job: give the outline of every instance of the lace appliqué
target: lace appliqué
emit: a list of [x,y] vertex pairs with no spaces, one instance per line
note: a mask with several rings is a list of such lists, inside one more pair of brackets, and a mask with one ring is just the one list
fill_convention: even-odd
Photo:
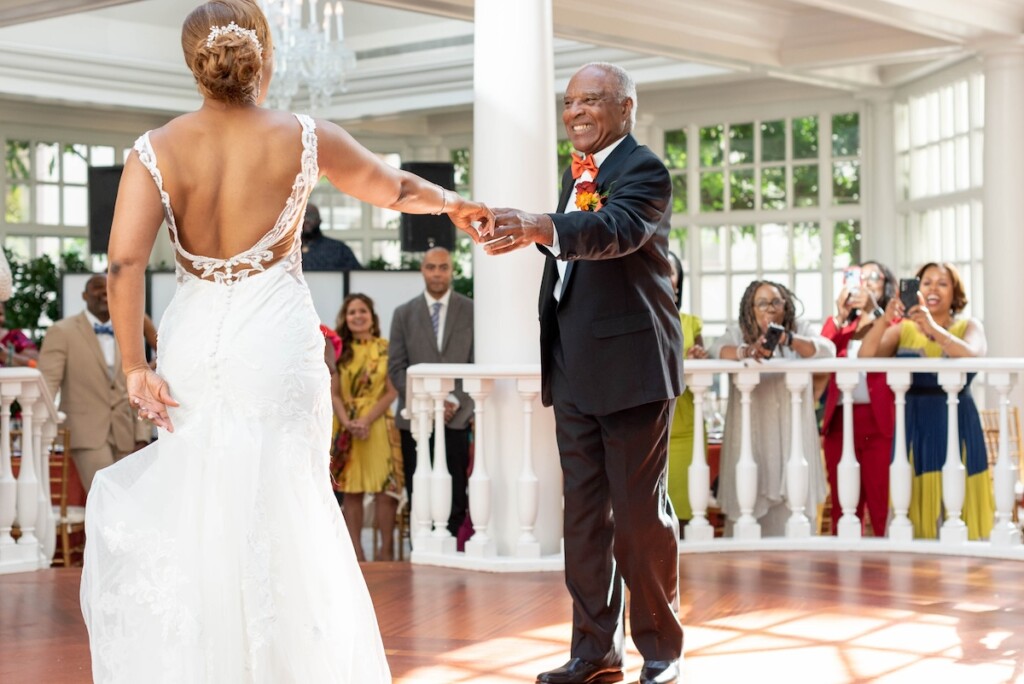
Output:
[[[273,227],[251,248],[227,259],[221,259],[192,254],[181,245],[169,195],[164,189],[162,176],[147,132],[138,138],[134,146],[142,163],[150,172],[159,191],[166,221],[177,253],[176,266],[176,278],[179,284],[195,278],[231,286],[254,274],[262,272],[274,263],[275,255],[273,248],[287,238],[288,230],[293,231],[290,243],[279,260],[287,271],[297,279],[301,278],[301,246],[300,213],[304,211],[310,193],[319,178],[318,145],[314,120],[306,115],[295,115],[302,128],[302,150],[300,170],[293,184],[291,194]],[[181,261],[188,263],[195,272],[182,267]]]

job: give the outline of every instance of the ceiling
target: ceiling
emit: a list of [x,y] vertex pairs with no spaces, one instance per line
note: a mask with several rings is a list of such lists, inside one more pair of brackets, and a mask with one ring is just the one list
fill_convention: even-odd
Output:
[[[642,91],[722,82],[779,80],[808,84],[841,92],[860,92],[897,87],[995,46],[1021,44],[1024,27],[1024,0],[598,0],[553,0],[555,84],[560,89],[578,65],[596,59],[619,62],[634,74]],[[174,113],[193,109],[198,101],[192,79],[184,68],[177,41],[181,22],[197,0],[3,0],[0,4],[0,98],[40,100]],[[390,117],[401,113],[467,110],[472,102],[474,0],[345,0],[346,37],[359,58],[345,95],[327,114],[345,121]]]

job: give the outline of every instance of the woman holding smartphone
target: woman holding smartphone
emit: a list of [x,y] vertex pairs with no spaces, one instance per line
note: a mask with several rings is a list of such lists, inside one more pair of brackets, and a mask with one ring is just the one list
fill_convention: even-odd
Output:
[[[874,536],[885,536],[889,507],[889,474],[895,418],[893,394],[888,385],[884,373],[862,373],[853,392],[854,432],[854,452],[861,469],[860,495],[856,511],[863,525],[865,508],[869,513]],[[890,269],[876,261],[867,261],[847,272],[855,274],[856,278],[845,278],[836,303],[836,314],[825,321],[821,334],[835,344],[838,357],[855,358],[859,356],[863,338],[896,294],[896,281]],[[822,426],[823,445],[832,501],[832,534],[836,534],[841,509],[838,499],[838,465],[843,451],[843,424],[840,394],[833,375],[829,375]]]
[[[774,357],[788,359],[834,357],[835,348],[832,342],[811,332],[808,324],[796,317],[796,297],[782,284],[755,279],[747,288],[741,300],[738,323],[731,326],[715,342],[710,351],[712,358],[766,360]],[[757,497],[753,513],[760,523],[763,536],[783,536],[790,513],[786,488],[785,464],[790,454],[791,419],[791,400],[784,373],[772,373],[770,367],[763,365],[759,383],[751,393],[751,440],[758,469]],[[740,390],[731,385],[721,454],[718,498],[721,509],[726,516],[726,534],[730,536],[733,525],[741,514],[736,489],[736,469],[740,453],[741,435]],[[812,390],[808,383],[800,406],[804,455],[809,467],[808,478],[809,488],[804,508],[813,515],[825,496],[825,479],[821,462]],[[773,345],[772,325],[783,328]]]
[[[921,267],[916,275],[920,280],[917,304],[907,310],[898,297],[890,300],[882,317],[875,321],[865,336],[860,351],[860,357],[981,357],[987,353],[987,342],[982,324],[974,318],[959,316],[968,302],[961,277],[953,264],[930,262]],[[906,396],[907,451],[914,468],[914,480],[909,514],[917,538],[937,538],[942,516],[942,467],[945,461],[947,432],[946,420],[935,419],[946,411],[947,396],[934,373],[914,373],[911,387]],[[958,419],[960,446],[967,471],[966,497],[962,514],[971,540],[987,538],[993,524],[994,498],[981,422],[969,386],[975,374],[968,374],[967,382],[959,394]],[[892,323],[901,317],[902,321],[897,326]]]

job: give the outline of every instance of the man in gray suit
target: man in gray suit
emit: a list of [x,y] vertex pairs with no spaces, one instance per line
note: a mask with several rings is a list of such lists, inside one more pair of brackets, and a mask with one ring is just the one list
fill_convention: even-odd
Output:
[[[451,255],[446,248],[435,247],[426,252],[421,268],[425,283],[425,292],[395,309],[390,332],[388,374],[399,395],[399,406],[395,421],[401,436],[406,486],[411,500],[414,473],[417,465],[416,443],[410,431],[410,421],[402,417],[406,394],[406,371],[412,365],[420,363],[473,363],[473,301],[451,290],[453,272]],[[456,535],[466,516],[468,508],[468,474],[470,423],[473,413],[473,401],[461,390],[461,383],[457,383],[454,393],[449,395],[445,403],[445,442],[448,468],[452,478],[452,506],[448,524],[449,532]],[[430,448],[433,454],[433,435]]]

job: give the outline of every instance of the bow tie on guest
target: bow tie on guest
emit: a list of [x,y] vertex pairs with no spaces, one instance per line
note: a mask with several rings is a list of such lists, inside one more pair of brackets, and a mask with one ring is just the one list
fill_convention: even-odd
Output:
[[592,179],[596,179],[598,172],[598,168],[594,160],[593,155],[583,155],[582,157],[574,153],[572,153],[571,172],[574,179],[579,179],[585,171],[589,171]]
[[112,326],[108,324],[94,324],[93,328],[96,335],[113,335],[114,333]]

